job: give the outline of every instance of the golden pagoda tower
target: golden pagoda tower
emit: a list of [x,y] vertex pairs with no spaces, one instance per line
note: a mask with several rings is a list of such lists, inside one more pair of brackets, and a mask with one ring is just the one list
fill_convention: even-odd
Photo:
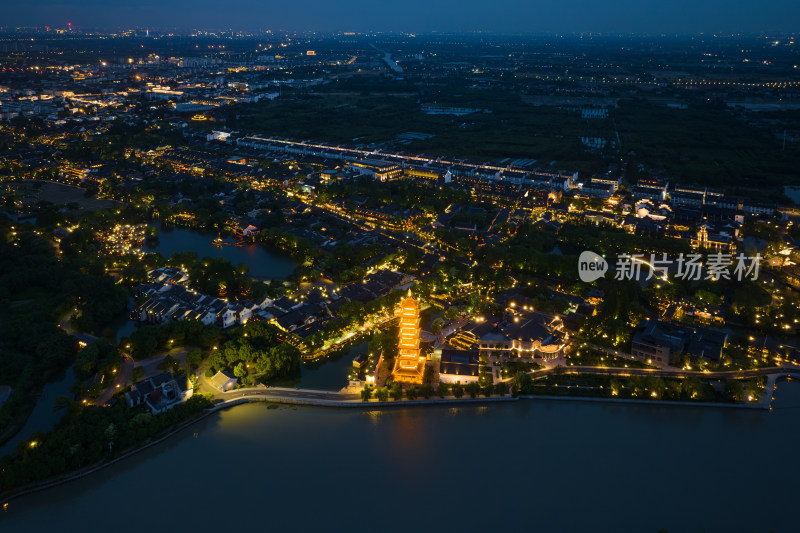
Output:
[[409,289],[408,296],[401,301],[400,306],[399,341],[398,352],[392,373],[393,378],[396,382],[416,384],[421,384],[423,381],[425,365],[425,357],[420,354],[420,323],[418,302],[411,295],[411,290]]

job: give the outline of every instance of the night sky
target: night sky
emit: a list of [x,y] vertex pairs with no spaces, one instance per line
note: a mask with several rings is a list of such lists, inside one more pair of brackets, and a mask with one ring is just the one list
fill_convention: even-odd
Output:
[[76,27],[128,28],[138,26],[156,28],[274,30],[451,32],[476,30],[506,33],[563,33],[579,32],[664,33],[737,32],[746,33],[796,31],[800,20],[800,0],[425,0],[141,0],[135,1],[107,0],[34,0],[19,2],[4,0],[3,15],[0,25],[63,27],[69,21]]

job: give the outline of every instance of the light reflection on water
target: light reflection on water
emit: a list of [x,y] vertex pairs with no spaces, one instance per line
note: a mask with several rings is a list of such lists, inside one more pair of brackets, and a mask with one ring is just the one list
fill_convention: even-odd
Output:
[[[159,241],[154,250],[168,258],[176,252],[191,251],[197,253],[200,258],[205,256],[216,257],[224,257],[235,266],[244,263],[248,265],[250,276],[261,279],[271,279],[282,280],[289,276],[298,265],[296,261],[280,250],[259,245],[237,246],[214,246],[212,242],[216,235],[179,227],[172,227],[158,232]],[[160,222],[154,226],[161,228]]]
[[[446,523],[448,530],[495,530],[497,513],[480,511],[480,505],[501,506],[504,527],[528,528],[535,501],[537,530],[588,531],[612,523],[615,531],[795,531],[793,517],[773,510],[793,508],[796,493],[795,468],[780,459],[794,455],[800,430],[800,387],[795,383],[780,383],[773,411],[557,401],[525,401],[461,407],[445,406],[373,410],[284,407],[270,409],[267,404],[246,404],[207,418],[169,440],[90,477],[14,501],[0,520],[0,531],[48,532],[60,524],[115,523],[114,531],[140,531],[140,521],[118,521],[120,514],[130,513],[131,499],[141,494],[162,495],[147,498],[147,517],[159,516],[159,529],[180,528],[189,518],[195,531],[225,530],[230,509],[254,510],[261,524],[272,529],[338,530],[347,527],[364,530],[381,523],[381,530],[408,530],[408,522],[385,520],[397,510],[397,503],[413,496],[415,520],[426,525]],[[745,491],[748,480],[757,480],[757,486]],[[164,485],[164,479],[181,479],[181,483]],[[693,502],[676,512],[677,502]]]

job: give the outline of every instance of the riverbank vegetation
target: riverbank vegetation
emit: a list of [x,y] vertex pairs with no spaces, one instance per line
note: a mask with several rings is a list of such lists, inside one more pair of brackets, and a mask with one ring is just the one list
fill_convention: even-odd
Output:
[[6,491],[111,460],[161,435],[175,426],[196,416],[212,406],[210,399],[202,395],[195,395],[186,402],[158,415],[152,415],[142,407],[130,408],[122,401],[111,407],[90,407],[81,408],[71,403],[65,416],[54,431],[34,435],[30,441],[21,443],[13,455],[0,458],[0,491]]
[[33,398],[44,384],[60,376],[73,360],[78,350],[78,342],[58,326],[59,317],[77,308],[75,325],[91,331],[105,330],[116,315],[118,290],[101,269],[87,267],[81,263],[67,260],[59,262],[52,242],[29,228],[14,225],[4,217],[0,217],[0,384],[12,386],[13,393],[0,409],[0,442],[8,439],[21,428],[34,404]]
[[284,294],[285,290],[282,283],[276,280],[267,282],[255,280],[248,276],[249,266],[243,263],[235,266],[225,258],[206,256],[200,258],[197,253],[191,251],[175,252],[167,260],[160,263],[173,267],[183,269],[187,272],[190,286],[199,292],[213,296],[234,299],[247,298],[253,300],[258,300],[266,296],[277,297]]
[[567,352],[565,359],[568,366],[587,366],[610,367],[637,368],[658,368],[637,360],[616,356],[607,352],[586,346],[579,346]]
[[115,344],[101,338],[81,349],[76,358],[74,368],[74,374],[76,381],[70,389],[77,395],[86,395],[94,399],[100,394],[105,384],[111,383],[114,376],[121,366],[122,357]]
[[247,386],[253,385],[256,380],[264,382],[298,372],[300,368],[300,351],[295,347],[281,340],[283,336],[281,331],[275,326],[255,321],[250,321],[242,327],[232,332],[230,339],[218,349],[213,350],[208,359],[208,377],[212,376],[218,371],[229,370]]
[[410,401],[421,399],[429,399],[437,395],[441,400],[447,397],[458,399],[463,398],[465,394],[473,399],[480,397],[505,396],[509,393],[509,385],[505,382],[479,384],[479,382],[470,382],[465,384],[457,383],[450,384],[441,382],[435,387],[429,383],[424,383],[420,385],[411,385],[404,387],[399,383],[393,383],[375,389],[370,386],[365,387],[361,393],[361,401],[368,402],[374,398],[379,402],[386,402],[390,400],[397,402],[402,401],[404,397]]
[[216,325],[207,325],[195,320],[178,321],[168,322],[156,325],[143,325],[136,329],[124,345],[130,352],[134,359],[139,360],[145,359],[160,351],[168,350],[183,346],[198,346],[208,350],[220,344],[225,337],[223,329]]
[[737,402],[752,402],[760,399],[766,385],[766,378],[714,380],[695,377],[685,378],[675,378],[651,376],[605,376],[601,375],[554,373],[534,380],[529,374],[520,372],[514,375],[511,390],[514,395],[546,395],[679,401],[718,402],[728,403]]

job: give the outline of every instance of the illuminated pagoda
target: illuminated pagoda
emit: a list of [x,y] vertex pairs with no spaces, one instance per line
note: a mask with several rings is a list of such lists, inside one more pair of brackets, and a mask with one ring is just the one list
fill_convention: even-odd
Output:
[[399,341],[398,352],[392,374],[395,381],[401,383],[422,384],[425,366],[425,356],[420,354],[420,322],[418,301],[412,298],[410,288],[408,296],[401,301],[400,306]]

